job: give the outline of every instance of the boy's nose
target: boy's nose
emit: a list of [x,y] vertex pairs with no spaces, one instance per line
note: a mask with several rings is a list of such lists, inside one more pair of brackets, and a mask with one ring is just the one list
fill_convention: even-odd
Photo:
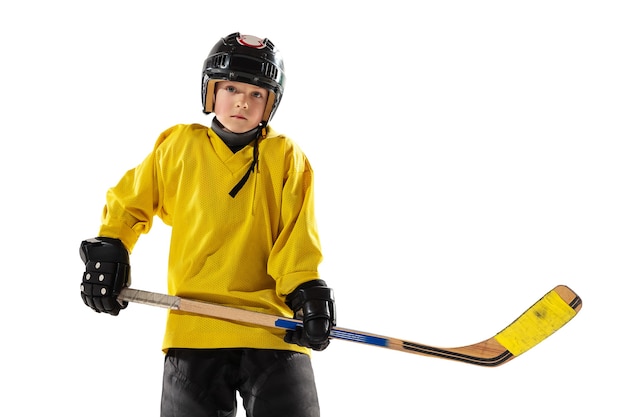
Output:
[[248,107],[248,104],[246,100],[242,97],[237,100],[237,107],[241,107],[246,108]]

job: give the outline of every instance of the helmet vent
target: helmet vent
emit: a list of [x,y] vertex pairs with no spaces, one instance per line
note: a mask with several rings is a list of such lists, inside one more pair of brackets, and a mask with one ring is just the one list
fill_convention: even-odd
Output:
[[278,69],[273,65],[267,63],[263,63],[261,70],[265,76],[271,79],[276,80],[278,77]]
[[229,35],[224,39],[226,45],[227,44],[233,44],[240,35],[240,33],[238,32],[236,32]]
[[216,55],[213,59],[213,64],[212,66],[216,68],[226,68],[228,63],[228,56],[224,54],[219,54],[221,55]]

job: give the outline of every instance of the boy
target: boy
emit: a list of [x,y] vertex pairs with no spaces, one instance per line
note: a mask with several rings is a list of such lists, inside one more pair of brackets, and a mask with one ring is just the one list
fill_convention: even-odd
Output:
[[86,268],[81,285],[81,295],[84,303],[95,311],[116,315],[128,305],[115,299],[121,289],[130,283],[129,254],[141,234],[149,231],[155,214],[172,228],[168,269],[168,294],[303,319],[303,328],[287,332],[172,311],[168,312],[163,348],[165,354],[161,416],[235,416],[237,390],[249,417],[282,416],[319,417],[319,406],[310,357],[310,349],[323,350],[328,346],[330,331],[335,324],[335,306],[332,291],[319,276],[317,268],[322,258],[313,205],[313,172],[306,157],[294,142],[272,130],[268,125],[282,98],[285,79],[282,59],[270,40],[234,33],[222,39],[214,46],[204,64],[202,83],[203,112],[214,115],[210,128],[197,124],[172,126],[160,135],[153,150],[141,164],[127,172],[116,186],[109,190],[98,237],[81,242],[80,254]]

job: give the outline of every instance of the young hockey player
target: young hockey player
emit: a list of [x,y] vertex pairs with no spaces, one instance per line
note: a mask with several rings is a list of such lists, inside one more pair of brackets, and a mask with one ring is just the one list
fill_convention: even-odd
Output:
[[163,344],[165,358],[160,416],[236,416],[236,392],[240,393],[248,417],[311,417],[320,415],[317,393],[310,358],[310,349],[323,350],[328,346],[330,331],[335,324],[335,305],[332,291],[320,277],[317,270],[322,257],[314,213],[313,172],[306,156],[294,142],[267,126],[281,102],[285,80],[283,61],[270,40],[234,33],[218,41],[204,62],[202,81],[203,113],[214,114],[210,128],[199,124],[173,126],[162,133],[151,152],[136,168],[129,170],[107,194],[98,237],[81,242],[80,254],[85,266],[81,289],[82,300],[95,311],[116,315],[128,305],[115,298],[130,281],[129,255],[141,234],[148,233],[155,215],[171,228],[167,293],[272,314],[303,319],[303,328],[287,332],[169,310]]

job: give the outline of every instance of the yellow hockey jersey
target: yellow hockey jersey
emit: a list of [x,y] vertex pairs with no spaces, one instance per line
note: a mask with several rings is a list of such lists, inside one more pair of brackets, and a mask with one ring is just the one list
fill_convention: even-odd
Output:
[[[293,314],[284,302],[285,296],[301,284],[319,278],[318,267],[322,259],[319,237],[314,213],[313,172],[305,155],[294,142],[269,128],[266,136],[258,140],[258,166],[236,197],[228,195],[250,167],[254,149],[252,143],[235,154],[209,127],[194,124],[173,126],[160,135],[152,151],[141,164],[127,172],[116,186],[108,190],[99,236],[119,238],[131,252],[140,235],[149,232],[155,215],[172,228],[168,266],[168,294],[197,299],[287,317]],[[173,347],[194,348],[224,348],[241,347],[291,350],[309,353],[308,349],[283,341],[284,331],[247,325],[169,310],[162,350]]]

